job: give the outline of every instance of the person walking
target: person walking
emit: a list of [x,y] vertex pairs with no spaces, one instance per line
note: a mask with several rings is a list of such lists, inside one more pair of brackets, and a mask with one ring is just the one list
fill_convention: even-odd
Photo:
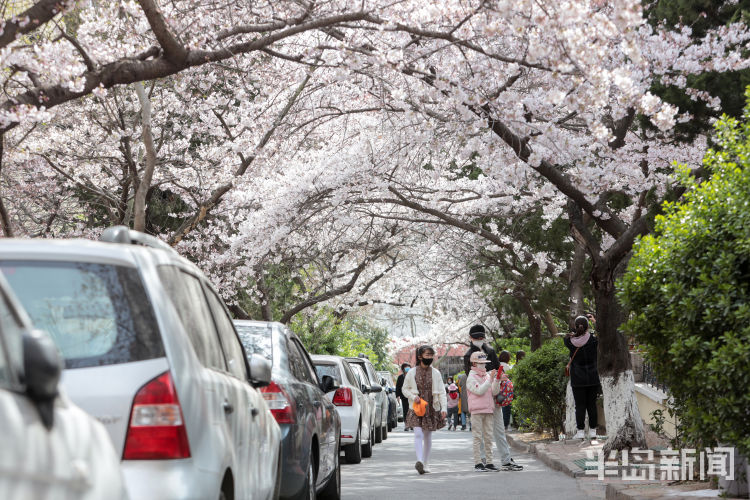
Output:
[[[470,357],[471,368],[467,380],[468,400],[472,426],[474,467],[476,472],[499,471],[492,462],[493,416],[494,406],[492,390],[492,384],[495,374],[495,369],[487,373],[486,366],[490,362],[484,352],[476,351]],[[486,458],[486,464],[482,463],[481,454],[482,447]]]
[[468,402],[467,395],[466,385],[467,375],[466,373],[460,373],[457,378],[457,385],[459,389],[460,400],[459,405],[460,418],[461,418],[462,431],[466,430],[467,419],[469,418]]
[[564,344],[570,351],[570,360],[568,364],[571,386],[574,398],[577,432],[573,439],[582,439],[586,438],[584,431],[585,427],[585,417],[588,413],[589,423],[589,439],[594,439],[597,435],[596,430],[598,419],[596,400],[600,390],[600,382],[597,367],[597,356],[598,338],[589,332],[589,320],[584,316],[578,316],[574,322],[575,329],[573,333],[565,336]]
[[[508,375],[512,367],[510,364],[511,354],[508,350],[504,350],[498,355],[498,359],[502,368],[504,374]],[[504,427],[507,432],[510,424],[511,414],[511,403],[502,406],[503,420]]]
[[481,351],[485,353],[489,361],[488,370],[497,370],[499,367],[499,361],[496,352],[490,345],[485,342],[486,334],[484,326],[480,325],[473,325],[469,331],[469,336],[470,346],[464,355],[464,361],[465,371],[468,375],[471,369],[470,362],[470,357],[474,352]]
[[447,407],[448,430],[456,430],[459,422],[459,412],[460,398],[458,386],[451,381],[450,385],[448,386]]
[[[416,367],[407,372],[401,392],[408,398],[410,406],[405,424],[414,429],[414,443],[416,458],[415,468],[419,474],[429,473],[428,465],[432,442],[432,433],[445,426],[447,400],[442,378],[440,372],[431,366],[435,352],[433,346],[423,345],[416,350]],[[414,408],[419,408],[419,416]]]
[[406,423],[406,417],[408,413],[409,405],[408,399],[403,395],[402,388],[404,383],[404,379],[406,374],[410,369],[410,365],[407,363],[402,363],[401,368],[402,373],[397,377],[396,386],[396,395],[399,399],[402,405],[403,414],[404,422],[404,431],[410,431],[411,429]]

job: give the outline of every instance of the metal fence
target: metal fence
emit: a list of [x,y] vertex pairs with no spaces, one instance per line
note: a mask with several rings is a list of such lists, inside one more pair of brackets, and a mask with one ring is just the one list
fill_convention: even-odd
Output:
[[643,367],[643,379],[644,383],[662,391],[668,394],[669,390],[665,383],[660,380],[657,375],[654,371],[653,367],[650,363],[644,362]]

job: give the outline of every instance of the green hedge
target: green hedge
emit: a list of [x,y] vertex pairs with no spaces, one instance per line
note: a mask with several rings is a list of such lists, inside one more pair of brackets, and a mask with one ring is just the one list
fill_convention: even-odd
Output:
[[744,123],[726,117],[716,124],[716,141],[720,148],[706,154],[704,165],[712,175],[708,180],[700,184],[683,173],[682,180],[689,187],[682,203],[666,205],[665,215],[657,217],[655,234],[643,238],[637,243],[627,271],[620,283],[622,300],[633,313],[625,328],[646,346],[647,355],[658,375],[669,387],[680,422],[679,430],[684,440],[695,446],[712,446],[719,442],[735,444],[746,457],[750,452],[750,290],[750,109],[746,107]]
[[524,359],[513,368],[511,375],[514,385],[515,398],[513,403],[515,416],[519,426],[530,428],[537,431],[550,430],[555,437],[562,431],[565,415],[565,400],[567,379],[564,374],[564,369],[569,357],[568,349],[563,345],[562,339],[554,339],[544,343],[541,348],[533,352],[529,352]]

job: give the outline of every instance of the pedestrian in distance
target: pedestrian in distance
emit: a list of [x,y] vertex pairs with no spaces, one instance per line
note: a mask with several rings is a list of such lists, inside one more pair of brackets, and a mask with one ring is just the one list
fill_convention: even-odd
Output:
[[[470,355],[470,370],[467,380],[468,400],[471,417],[473,444],[473,455],[476,472],[499,471],[492,462],[492,451],[494,406],[492,390],[492,384],[495,374],[495,370],[487,372],[486,367],[490,362],[484,352],[476,351]],[[487,463],[483,464],[481,458],[481,450],[483,446]]]
[[466,430],[467,419],[469,418],[468,403],[466,385],[467,373],[460,373],[457,378],[457,385],[459,389],[460,400],[459,405],[459,409],[461,421],[461,430],[464,431]]
[[402,373],[397,377],[396,386],[396,395],[399,399],[402,405],[403,414],[404,422],[404,431],[410,431],[411,429],[406,423],[406,417],[408,413],[409,405],[408,399],[403,395],[402,388],[404,383],[404,379],[406,374],[410,369],[409,363],[402,363],[401,368]]
[[421,474],[429,473],[428,465],[432,442],[432,433],[444,427],[447,414],[447,400],[442,377],[439,371],[431,366],[435,352],[434,348],[428,345],[421,345],[416,352],[416,367],[408,371],[405,377],[402,392],[408,398],[410,407],[406,419],[406,425],[414,429],[414,445],[416,457],[415,469]]
[[596,403],[597,397],[601,390],[597,367],[597,357],[598,339],[589,330],[589,320],[584,316],[578,316],[574,323],[574,332],[565,336],[564,345],[569,349],[570,359],[568,366],[571,386],[574,398],[577,432],[573,439],[582,439],[586,438],[584,431],[586,414],[588,414],[589,422],[589,439],[595,439],[597,435],[596,430],[598,423],[598,417]]
[[526,355],[525,351],[521,350],[518,350],[516,353],[516,364],[520,362],[525,356]]
[[[500,364],[503,369],[503,373],[507,375],[510,371],[512,367],[509,363],[511,359],[511,353],[506,350],[502,350],[498,357]],[[502,407],[503,421],[504,427],[507,432],[510,424],[511,414],[511,404],[513,403],[509,403]]]
[[488,370],[497,370],[499,367],[499,362],[495,350],[485,341],[486,337],[486,332],[484,326],[480,325],[473,325],[469,331],[469,336],[470,346],[464,355],[464,361],[465,371],[468,375],[471,369],[470,362],[470,357],[474,352],[481,351],[485,353],[489,362]]
[[459,423],[459,412],[460,398],[458,386],[454,383],[452,381],[448,387],[447,406],[447,410],[448,430],[456,430]]

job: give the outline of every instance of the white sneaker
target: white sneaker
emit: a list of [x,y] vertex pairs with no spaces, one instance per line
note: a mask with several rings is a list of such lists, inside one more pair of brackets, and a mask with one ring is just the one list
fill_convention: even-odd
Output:
[[585,438],[585,434],[583,429],[579,429],[575,435],[574,434],[573,439],[583,439]]
[[597,437],[597,435],[596,428],[590,428],[589,431],[589,439],[596,439]]

